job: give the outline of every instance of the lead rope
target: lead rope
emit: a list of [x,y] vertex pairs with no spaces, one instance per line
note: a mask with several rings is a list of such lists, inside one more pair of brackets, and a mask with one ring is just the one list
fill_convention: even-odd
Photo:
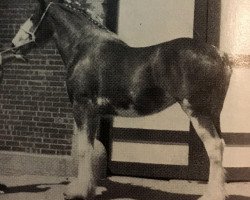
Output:
[[48,10],[53,3],[54,2],[50,2],[43,13],[38,23],[33,32],[31,32],[27,30],[25,30],[21,25],[20,29],[22,29],[22,30],[30,35],[31,35],[31,39],[30,41],[15,47],[9,48],[0,52],[0,61],[2,57],[2,54],[10,51],[14,52],[15,50],[16,49],[17,49],[28,44],[35,42],[35,34],[37,30],[42,22],[45,16],[48,11]]
[[33,32],[34,35],[35,33],[43,20],[45,16],[48,11],[48,10],[53,3],[54,2],[50,2],[46,8],[40,19],[40,20],[37,25]]

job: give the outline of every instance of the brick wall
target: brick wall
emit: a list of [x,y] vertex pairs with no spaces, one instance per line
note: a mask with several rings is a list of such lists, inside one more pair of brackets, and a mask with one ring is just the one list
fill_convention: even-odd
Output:
[[[67,96],[65,82],[66,73],[60,56],[55,48],[53,42],[50,42],[43,47],[34,50],[28,55],[29,63],[13,62],[4,66],[4,79],[2,85],[0,85],[0,150],[15,151],[34,153],[50,154],[69,155],[71,150],[71,144],[73,129],[72,109]],[[37,2],[36,0],[6,0],[0,2],[0,48],[3,49],[10,44],[11,40],[19,28],[20,24],[24,22],[31,14]],[[100,0],[93,0],[92,3],[100,4]]]

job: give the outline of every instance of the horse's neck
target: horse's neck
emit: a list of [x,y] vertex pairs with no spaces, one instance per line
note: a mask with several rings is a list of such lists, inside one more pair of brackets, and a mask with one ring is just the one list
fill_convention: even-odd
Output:
[[51,20],[53,24],[55,32],[54,34],[54,38],[58,49],[66,66],[69,65],[75,55],[74,56],[74,51],[79,50],[79,45],[82,46],[81,50],[81,57],[88,53],[91,47],[90,43],[94,41],[98,41],[102,36],[101,32],[103,32],[89,22],[87,18],[83,17],[80,20],[77,16],[71,15],[62,15],[59,10],[55,10],[55,11],[51,13]]
[[54,36],[56,43],[57,47],[66,67],[72,67],[78,59],[79,57],[84,58],[88,57],[89,55],[94,53],[94,49],[98,46],[101,45],[102,41],[107,39],[107,35],[109,34],[104,33],[103,35],[102,32],[97,30],[81,30],[81,34],[71,34],[64,36],[60,35],[60,32]]
[[89,33],[84,33],[84,31],[82,29],[81,32],[79,30],[73,31],[66,31],[69,30],[73,30],[69,28],[68,29],[63,31],[57,30],[56,31],[54,35],[54,38],[58,49],[64,60],[64,61],[66,65],[68,60],[69,61],[73,55],[72,52],[78,48],[80,44],[83,48],[84,47],[81,52],[83,54],[87,53],[88,49],[91,47],[87,44],[93,39],[94,36]]

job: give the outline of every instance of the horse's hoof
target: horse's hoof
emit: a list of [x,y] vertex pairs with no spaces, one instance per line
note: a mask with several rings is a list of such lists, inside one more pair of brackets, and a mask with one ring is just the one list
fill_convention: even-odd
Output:
[[89,183],[89,185],[85,186],[87,185],[81,184],[81,182],[76,179],[72,181],[71,182],[67,187],[67,189],[64,194],[64,199],[67,200],[92,200],[94,198],[95,194],[95,189],[94,185]]

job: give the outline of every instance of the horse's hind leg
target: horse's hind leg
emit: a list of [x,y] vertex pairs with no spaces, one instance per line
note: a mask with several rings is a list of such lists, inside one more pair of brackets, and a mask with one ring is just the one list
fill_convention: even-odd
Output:
[[213,121],[210,117],[204,116],[200,116],[196,118],[191,117],[191,121],[196,131],[203,143],[208,155],[210,163],[209,178],[208,187],[206,192],[204,196],[199,199],[210,200],[224,200],[225,198],[225,190],[224,186],[225,180],[224,170],[222,164],[224,145],[224,141],[220,138],[216,129]]
[[76,153],[78,157],[78,173],[77,178],[70,183],[67,191],[65,194],[65,199],[91,199],[95,194],[96,184],[97,180],[96,173],[94,166],[96,165],[95,160],[94,144],[95,142],[96,133],[99,127],[99,117],[94,109],[94,105],[93,106],[90,102],[83,104],[74,103],[74,116],[76,124],[75,131],[77,135],[77,139],[76,143],[77,145],[76,149]]
[[206,192],[199,200],[224,200],[226,196],[225,191],[225,176],[224,169],[222,165],[223,154],[224,146],[224,140],[220,136],[219,117],[208,116],[204,115],[196,115],[194,117],[189,105],[188,106],[186,101],[186,103],[181,104],[183,109],[188,115],[192,123],[192,124],[203,143],[209,158],[210,163],[209,178],[208,184]]

